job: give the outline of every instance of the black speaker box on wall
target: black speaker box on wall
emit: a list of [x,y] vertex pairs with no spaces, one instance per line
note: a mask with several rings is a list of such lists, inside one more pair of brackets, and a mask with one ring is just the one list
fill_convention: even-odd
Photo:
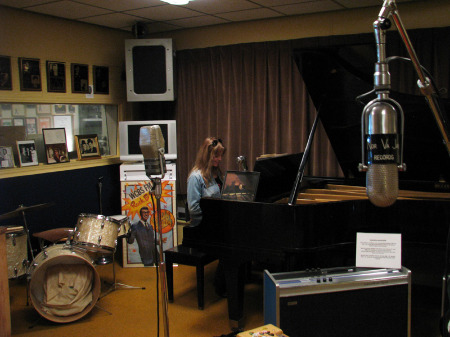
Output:
[[125,41],[126,63],[127,101],[173,101],[175,98],[174,79],[173,58],[174,53],[172,39],[133,39]]
[[405,268],[399,270],[348,268],[331,268],[317,271],[308,271],[272,274],[265,270],[264,279],[264,323],[276,325],[287,335],[291,337],[301,336],[316,337],[330,336],[337,337],[409,337],[411,333],[411,272]]

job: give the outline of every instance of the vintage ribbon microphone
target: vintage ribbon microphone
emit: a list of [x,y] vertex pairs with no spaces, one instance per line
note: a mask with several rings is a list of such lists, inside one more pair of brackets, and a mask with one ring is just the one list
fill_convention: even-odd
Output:
[[386,55],[386,29],[390,28],[390,21],[381,15],[374,23],[375,36],[377,49],[377,61],[375,65],[374,82],[374,89],[378,97],[370,102],[364,108],[361,119],[362,151],[362,163],[359,164],[358,169],[367,173],[366,178],[367,194],[372,204],[379,207],[391,206],[396,201],[398,194],[398,171],[404,171],[407,165],[403,164],[403,136],[404,124],[403,111],[399,103],[389,97],[389,91],[391,87],[390,75]]
[[154,194],[157,201],[156,205],[157,211],[157,226],[156,230],[159,235],[158,241],[159,251],[159,258],[158,269],[160,282],[159,289],[159,304],[163,311],[164,336],[169,337],[168,304],[168,299],[166,273],[166,269],[163,251],[161,209],[161,197],[162,191],[161,182],[166,172],[164,153],[165,142],[159,125],[141,127],[140,132],[139,143],[144,160],[146,174],[154,185]]

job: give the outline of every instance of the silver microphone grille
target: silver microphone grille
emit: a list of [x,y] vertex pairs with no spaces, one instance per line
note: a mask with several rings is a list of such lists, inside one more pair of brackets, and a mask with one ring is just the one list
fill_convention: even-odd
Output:
[[398,169],[396,164],[377,164],[375,165],[369,165],[366,177],[367,194],[371,203],[379,207],[388,207],[395,203],[398,195]]

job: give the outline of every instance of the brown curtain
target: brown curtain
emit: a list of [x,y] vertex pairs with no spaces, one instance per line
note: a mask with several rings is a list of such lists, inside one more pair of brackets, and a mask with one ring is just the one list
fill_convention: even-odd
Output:
[[[177,56],[178,84],[179,84],[176,110],[178,147],[177,172],[177,193],[182,194],[186,193],[186,182],[189,171],[193,165],[198,148],[206,136],[216,136],[222,139],[227,151],[221,166],[224,171],[237,169],[236,158],[240,155],[246,156],[249,168],[253,168],[256,158],[264,154],[298,153],[304,151],[309,133],[315,117],[316,112],[293,58],[291,41],[235,45],[180,51]],[[340,176],[341,172],[325,132],[319,123],[315,136],[306,174],[326,176]]]

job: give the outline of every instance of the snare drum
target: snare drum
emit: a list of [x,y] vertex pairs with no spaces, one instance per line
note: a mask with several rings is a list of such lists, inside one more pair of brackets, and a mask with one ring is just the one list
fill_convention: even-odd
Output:
[[121,225],[119,221],[107,216],[90,214],[79,214],[77,224],[74,230],[73,241],[75,245],[81,246],[88,250],[103,253],[110,253],[116,249],[118,233]]
[[91,311],[99,297],[101,289],[100,278],[89,255],[81,248],[66,244],[56,244],[46,248],[38,254],[31,264],[29,269],[30,281],[29,285],[31,302],[40,315],[51,321],[59,323],[66,323],[74,321],[81,318]]
[[8,275],[9,279],[18,277],[26,273],[28,259],[27,240],[27,236],[23,227],[21,226],[7,228],[6,233],[6,251],[7,255]]
[[125,215],[114,215],[110,217],[120,222],[120,226],[118,234],[118,238],[122,238],[122,237],[126,236],[130,228],[130,223],[128,217]]

